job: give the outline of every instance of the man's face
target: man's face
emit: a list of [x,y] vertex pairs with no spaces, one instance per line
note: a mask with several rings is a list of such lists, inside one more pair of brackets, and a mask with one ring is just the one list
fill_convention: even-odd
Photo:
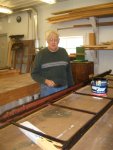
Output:
[[48,46],[49,50],[50,50],[54,52],[58,50],[58,48],[59,38],[54,34],[53,34],[48,38],[47,43],[48,41]]

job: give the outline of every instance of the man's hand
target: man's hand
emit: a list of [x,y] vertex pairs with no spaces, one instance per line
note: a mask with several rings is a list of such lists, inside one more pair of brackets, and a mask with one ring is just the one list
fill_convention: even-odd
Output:
[[46,79],[45,80],[45,84],[50,87],[54,87],[55,85],[54,81]]

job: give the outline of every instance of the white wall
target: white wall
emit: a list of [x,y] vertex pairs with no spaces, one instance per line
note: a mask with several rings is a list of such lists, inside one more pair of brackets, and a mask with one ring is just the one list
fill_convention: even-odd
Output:
[[[99,63],[98,68],[99,72],[101,72],[105,71],[109,69],[112,69],[113,70],[113,50],[100,50],[99,53]],[[99,38],[100,42],[105,42],[110,41],[112,40],[113,42],[113,26],[109,26],[105,27],[101,27],[99,30]],[[111,21],[110,19],[109,21]],[[111,72],[113,73],[113,71]]]
[[[59,3],[52,5],[46,5],[38,7],[38,23],[39,21],[38,28],[39,40],[40,46],[45,46],[45,32],[48,30],[52,29],[56,29],[56,30],[60,28],[71,27],[76,24],[84,23],[88,23],[89,21],[88,19],[84,19],[72,21],[53,24],[48,23],[47,18],[51,17],[53,15],[50,13],[55,12],[65,10],[82,7],[99,4],[113,2],[112,0],[97,0],[93,1],[89,0],[81,0],[83,1],[77,0],[68,0],[70,1],[60,2]],[[86,56],[88,59],[89,60],[94,60],[95,62],[95,74],[103,72],[109,69],[112,69],[113,71],[113,64],[111,59],[113,56],[113,51],[109,51],[98,51],[96,55],[94,51],[86,51]],[[93,30],[93,29],[89,27],[90,28],[76,28],[63,30],[59,30],[59,34],[62,36],[70,36],[83,35],[84,37],[84,44],[89,44],[89,33],[94,31]],[[100,27],[98,28],[99,36],[98,43],[113,40],[113,26],[108,26],[106,27]],[[106,19],[100,19],[100,21],[113,21],[113,18],[108,18]],[[95,61],[94,55],[95,56],[98,55],[99,57],[99,58],[97,57]],[[104,66],[102,65],[105,64]]]
[[[38,7],[38,20],[39,24],[38,26],[40,38],[40,43],[41,45],[44,44],[45,39],[44,38],[45,32],[50,29],[55,29],[67,27],[72,27],[74,24],[87,22],[89,21],[87,19],[83,19],[74,21],[65,22],[61,23],[53,24],[48,23],[47,18],[51,17],[53,12],[61,11],[75,8],[83,7],[93,5],[105,3],[113,2],[112,0],[97,0],[93,1],[89,0],[81,0],[83,1],[75,0],[70,0],[62,2],[61,2],[51,5],[45,5]],[[75,29],[62,31],[63,33],[61,34],[66,35],[72,35],[72,34],[74,35],[79,33],[80,31],[80,34],[84,32],[85,34],[87,34],[85,30],[80,28],[79,29]],[[91,29],[90,31],[92,31]]]
[[[41,6],[37,8],[38,14],[38,38],[40,45],[41,46],[45,46],[45,32],[50,29],[56,29],[56,30],[60,28],[71,27],[76,24],[83,23],[88,23],[89,21],[88,19],[84,19],[67,22],[60,23],[54,24],[50,24],[46,19],[52,16],[51,13],[54,12],[65,10],[93,5],[105,3],[113,2],[113,0],[93,0],[95,1],[87,0],[63,0],[65,1],[61,2],[51,5],[47,4],[45,5],[41,5]],[[0,34],[5,33],[9,34],[7,35],[24,34],[25,38],[23,39],[35,39],[36,37],[36,32],[34,23],[33,14],[30,17],[28,13],[29,12],[21,12],[14,14],[4,18],[0,18]],[[95,64],[96,68],[95,69],[95,73],[99,73],[105,71],[109,69],[113,69],[112,61],[113,51],[98,51],[99,59],[97,59]],[[83,35],[84,37],[84,44],[88,44],[89,40],[88,40],[90,31],[91,32],[93,32],[93,30],[90,26],[89,28],[76,28],[64,30],[59,30],[59,34],[62,36],[70,36]],[[97,42],[104,42],[108,41],[113,40],[113,26],[109,26],[107,27],[99,27],[99,31],[98,29],[99,35],[99,41]],[[87,53],[86,51],[88,60],[93,60],[94,55],[92,50],[88,52]],[[18,15],[22,17],[22,19],[21,23],[17,23],[16,18]],[[112,21],[108,18],[107,20],[110,21]],[[102,65],[105,64],[105,66]]]
[[[0,34],[5,33],[7,33],[9,37],[9,35],[17,35],[24,34],[24,39],[33,39],[35,38],[34,31],[34,22],[33,15],[31,15],[27,12],[20,12],[18,13],[17,13],[7,16],[3,18],[0,18]],[[16,20],[17,16],[21,16],[22,19],[20,23],[19,24]]]

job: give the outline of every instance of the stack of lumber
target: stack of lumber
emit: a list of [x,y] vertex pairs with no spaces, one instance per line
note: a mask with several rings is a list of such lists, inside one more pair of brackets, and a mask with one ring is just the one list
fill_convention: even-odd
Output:
[[107,49],[113,49],[113,39],[112,41],[104,42],[101,44],[107,46],[106,50]]
[[109,3],[108,3],[96,5],[90,6],[79,8],[67,10],[61,11],[54,13],[51,14],[55,16],[48,18],[47,19],[49,23],[54,23],[52,24],[62,22],[75,20],[85,18],[91,17],[93,16],[98,17],[105,16],[109,16],[113,15],[113,2]]
[[109,42],[104,42],[98,45],[86,45],[82,46],[86,49],[95,50],[101,50],[99,49],[104,50],[113,50],[113,41],[107,41]]

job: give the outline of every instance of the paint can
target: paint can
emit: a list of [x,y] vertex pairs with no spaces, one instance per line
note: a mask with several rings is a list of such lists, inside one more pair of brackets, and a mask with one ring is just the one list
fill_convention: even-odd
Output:
[[95,95],[102,96],[106,96],[107,93],[108,83],[107,79],[103,78],[94,78],[91,82],[91,89],[93,94]]

